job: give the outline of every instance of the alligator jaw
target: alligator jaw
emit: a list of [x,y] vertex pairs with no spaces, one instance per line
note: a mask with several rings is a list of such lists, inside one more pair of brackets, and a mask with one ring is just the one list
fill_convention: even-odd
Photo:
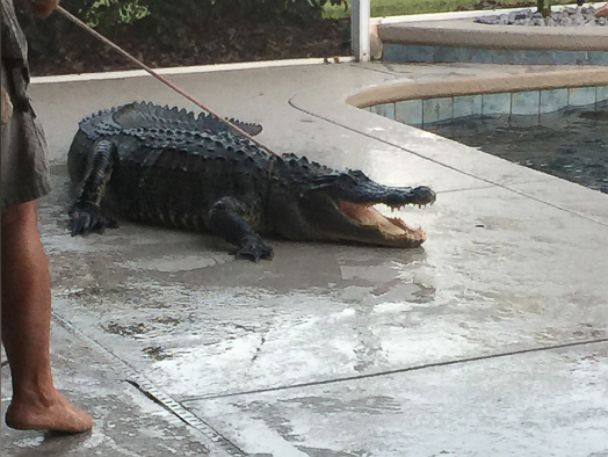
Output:
[[[337,208],[350,220],[363,228],[379,232],[383,245],[402,247],[416,247],[422,244],[426,239],[426,233],[420,228],[414,228],[405,223],[402,219],[386,217],[373,207],[374,203],[356,203],[343,200],[336,201]],[[391,206],[393,209],[402,207],[401,206]],[[426,206],[421,204],[417,206]]]

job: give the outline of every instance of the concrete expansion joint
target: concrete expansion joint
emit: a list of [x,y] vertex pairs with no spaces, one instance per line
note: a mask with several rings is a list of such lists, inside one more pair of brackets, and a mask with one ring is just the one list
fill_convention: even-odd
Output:
[[608,337],[594,339],[575,341],[552,345],[528,348],[483,355],[429,363],[408,367],[364,374],[310,382],[245,391],[208,396],[195,397],[183,399],[182,403],[204,400],[211,400],[223,398],[289,390],[354,381],[419,371],[484,361],[547,351],[551,351],[568,348],[585,346],[608,343]]
[[201,444],[205,446],[213,457],[247,457],[246,453],[200,418],[193,414],[169,395],[161,390],[117,355],[103,346],[99,342],[84,334],[64,318],[53,312],[53,321],[75,336],[84,340],[110,358],[117,369],[124,374],[123,381],[131,385],[148,399],[160,406],[185,424],[198,432],[201,436]]
[[212,441],[214,445],[219,447],[229,456],[239,457],[248,455],[205,422],[189,411],[178,402],[168,395],[160,390],[153,384],[140,374],[136,372],[132,372],[126,381],[149,399],[162,407],[175,416],[185,424],[195,429],[205,436],[208,440]]

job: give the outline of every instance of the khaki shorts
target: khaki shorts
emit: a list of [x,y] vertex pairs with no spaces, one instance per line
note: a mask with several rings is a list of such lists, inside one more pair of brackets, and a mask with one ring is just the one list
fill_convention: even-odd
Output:
[[14,109],[8,123],[1,128],[0,171],[0,209],[37,199],[49,192],[50,186],[49,169],[47,159],[47,146],[42,128],[29,102],[24,100],[18,101],[14,90],[15,84],[24,84],[23,80],[15,81],[15,78],[21,78],[21,71],[12,71],[2,61],[1,70],[2,85],[13,101]]

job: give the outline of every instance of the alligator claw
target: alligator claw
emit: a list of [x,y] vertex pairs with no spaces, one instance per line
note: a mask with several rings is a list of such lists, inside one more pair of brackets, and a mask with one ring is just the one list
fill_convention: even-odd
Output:
[[103,233],[106,228],[117,228],[118,225],[115,219],[103,213],[100,208],[90,204],[76,204],[70,211],[70,223],[69,225],[71,236],[84,235],[93,232]]
[[273,249],[261,240],[256,238],[249,238],[242,243],[241,247],[237,249],[234,253],[237,258],[247,258],[255,262],[259,262],[262,258],[263,259],[269,260],[273,258]]

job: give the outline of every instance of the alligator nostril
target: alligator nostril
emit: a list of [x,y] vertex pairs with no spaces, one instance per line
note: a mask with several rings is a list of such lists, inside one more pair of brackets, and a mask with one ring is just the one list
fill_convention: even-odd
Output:
[[424,186],[420,186],[415,188],[413,192],[417,200],[424,203],[431,203],[435,201],[436,195],[434,191],[428,187]]

